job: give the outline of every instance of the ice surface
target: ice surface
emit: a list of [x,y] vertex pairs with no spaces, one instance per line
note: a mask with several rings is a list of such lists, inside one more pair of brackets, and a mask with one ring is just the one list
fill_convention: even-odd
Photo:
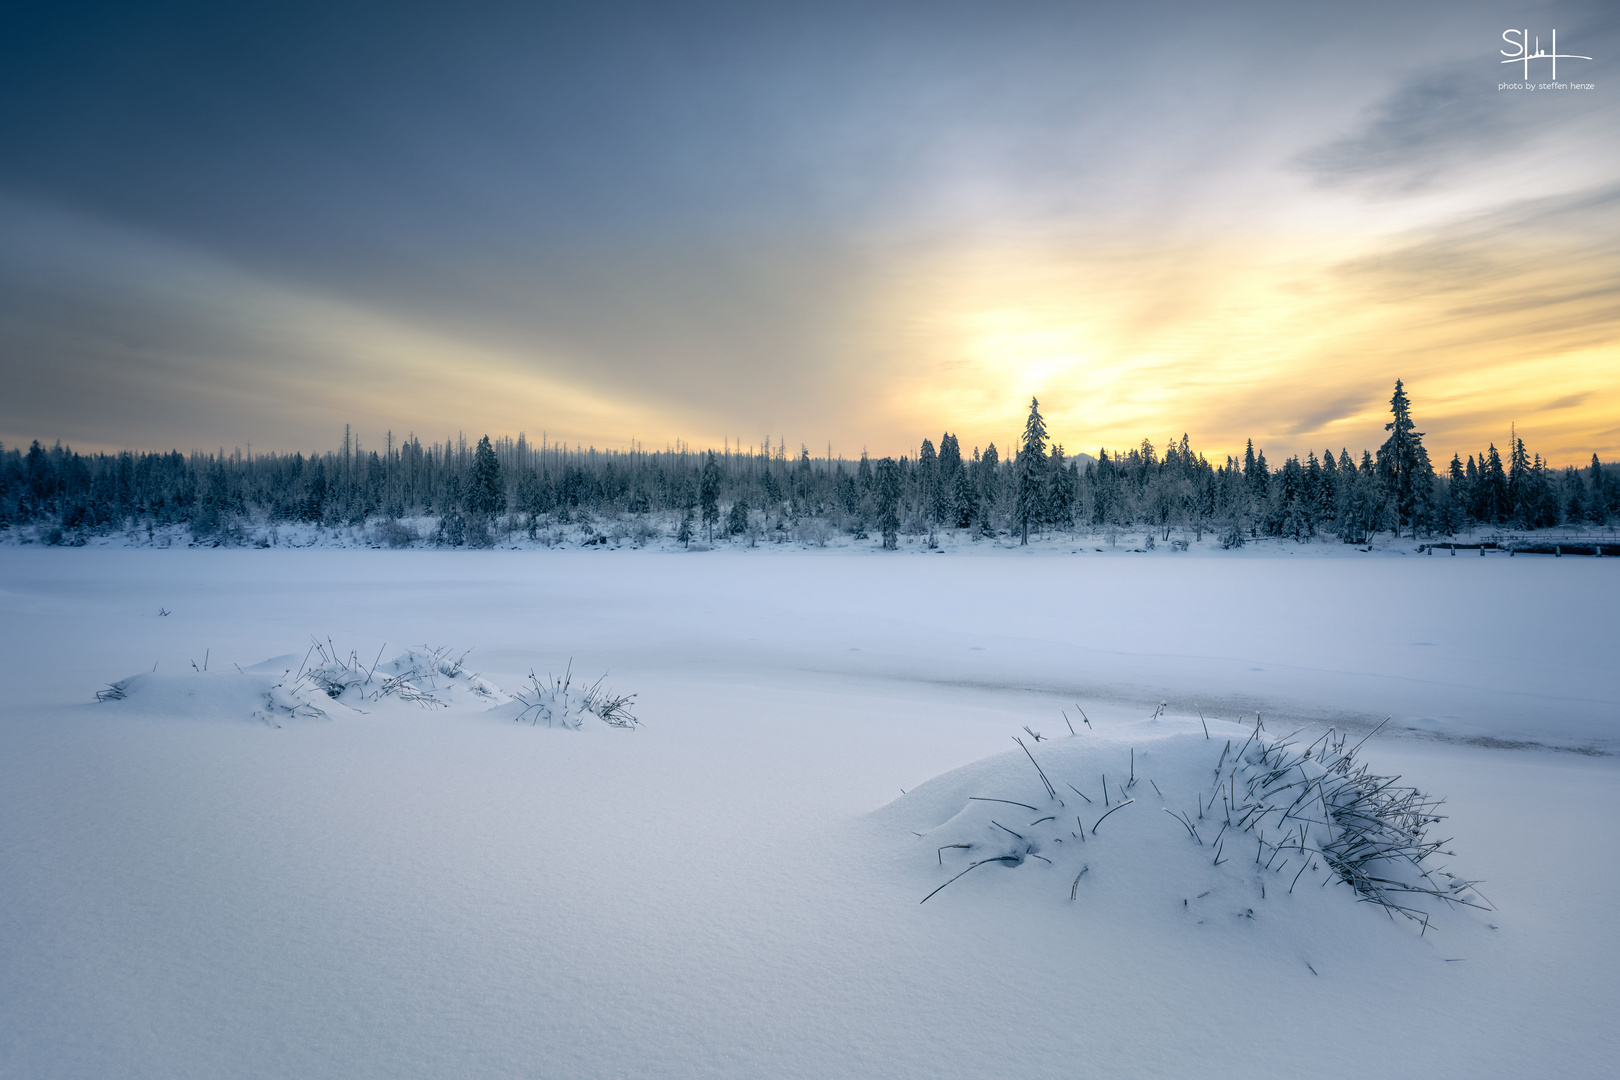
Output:
[[[54,551],[0,550],[0,1076],[1121,1076],[1608,1075],[1616,1055],[1619,857],[1616,758],[1489,745],[1503,740],[1612,751],[1620,702],[1608,655],[1619,588],[1604,560],[995,555],[989,557],[637,552]],[[1361,752],[1379,769],[1446,798],[1449,869],[1477,878],[1497,910],[1444,915],[1422,936],[1333,885],[1259,908],[1160,807],[1155,781],[1173,808],[1197,753],[1199,708],[1217,731],[1318,721],[1363,731],[1395,717]],[[358,706],[327,721],[205,723],[173,696],[250,685],[300,661],[312,633],[369,662],[429,641],[474,649],[469,668],[508,692],[569,665],[636,693],[640,729],[588,739],[476,709]],[[1044,762],[1058,740],[1080,759],[1053,763],[1077,780],[1136,751],[1138,802],[1102,822],[1095,852],[979,868],[919,905],[947,875],[936,850],[967,796],[1046,797],[1014,734]],[[151,710],[93,698],[129,672],[148,673]],[[1073,860],[1092,866],[1070,902]]]

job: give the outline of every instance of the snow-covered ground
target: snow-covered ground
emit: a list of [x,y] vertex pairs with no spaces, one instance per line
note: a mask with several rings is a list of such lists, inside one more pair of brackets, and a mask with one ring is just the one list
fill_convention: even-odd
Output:
[[[1620,684],[1612,663],[1620,564],[1592,558],[1428,557],[1330,548],[1139,554],[1046,545],[1039,549],[858,556],[849,552],[158,550],[5,548],[0,559],[0,1076],[916,1076],[1608,1076],[1620,1050],[1620,936],[1612,912],[1620,887]],[[1183,811],[1203,754],[1251,731],[1258,710],[1270,735],[1328,723],[1361,735],[1393,717],[1360,751],[1372,768],[1446,798],[1447,869],[1479,880],[1495,911],[1442,911],[1424,933],[1329,883],[1292,896],[1247,862],[1220,866],[1160,806]],[[445,710],[351,694],[321,718],[256,716],[259,682],[303,661],[312,633],[370,668],[424,645],[472,651],[466,667],[510,694],[565,668],[635,694],[639,729],[535,727],[469,694]],[[1087,796],[1062,798],[1091,837],[1041,833],[1041,859],[984,865],[918,903],[986,850],[937,849],[1047,815],[1047,792],[1012,736]],[[1134,750],[1136,801],[1095,828],[1101,772],[1113,788]],[[973,795],[1041,807],[1015,822],[967,801]],[[144,671],[123,701],[95,702],[98,689]]]

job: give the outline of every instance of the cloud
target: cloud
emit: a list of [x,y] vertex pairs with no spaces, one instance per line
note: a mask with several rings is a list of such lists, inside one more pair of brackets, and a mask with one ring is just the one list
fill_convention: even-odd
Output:
[[[1012,17],[971,6],[743,14],[534,15],[438,27],[416,17],[387,22],[390,49],[357,50],[378,28],[339,11],[338,28],[278,16],[266,33],[148,26],[137,49],[109,22],[91,51],[73,27],[39,58],[37,34],[0,43],[0,124],[18,136],[0,159],[0,184],[76,214],[0,208],[0,348],[9,366],[0,433],[213,445],[253,430],[255,445],[323,442],[347,419],[367,428],[541,430],[601,442],[777,438],[892,453],[948,427],[971,445],[1015,437],[1029,393],[1038,393],[1068,446],[1127,445],[1188,430],[1198,444],[1226,450],[1253,434],[1272,454],[1312,443],[1376,444],[1390,382],[1406,376],[1437,432],[1467,431],[1515,404],[1590,395],[1553,413],[1575,441],[1613,401],[1619,262],[1614,156],[1601,97],[1498,98],[1487,18],[1460,4],[1413,11],[1375,3],[1352,10],[1101,10],[1035,3]],[[1589,11],[1568,24],[1585,51],[1611,57]],[[1564,157],[1497,169],[1528,146]],[[1581,192],[1526,200],[1549,183]]]
[[7,392],[0,400],[0,432],[9,444],[35,437],[101,446],[237,445],[249,439],[266,449],[324,446],[349,421],[376,436],[389,429],[439,437],[465,424],[493,432],[542,431],[581,441],[610,437],[622,446],[633,435],[661,436],[668,421],[636,386],[621,385],[610,394],[579,377],[578,364],[566,351],[534,348],[522,353],[460,339],[398,316],[300,290],[191,250],[92,220],[0,196],[0,229],[11,241],[0,253],[0,355],[7,357]]
[[[1384,250],[1341,263],[1334,272],[1343,283],[1381,302],[1400,303],[1422,298],[1436,302],[1456,333],[1475,338],[1523,337],[1539,326],[1562,335],[1578,334],[1584,328],[1610,328],[1620,321],[1620,184],[1610,184],[1558,195],[1522,200],[1463,215],[1394,237]],[[1521,317],[1529,311],[1543,314],[1545,322],[1528,322]]]
[[1341,420],[1357,415],[1368,408],[1372,403],[1366,395],[1356,394],[1336,398],[1313,409],[1293,424],[1284,429],[1285,433],[1292,436],[1302,436],[1317,433],[1335,421]]
[[1398,191],[1411,191],[1429,186],[1452,165],[1473,162],[1503,148],[1517,125],[1525,121],[1510,101],[1481,91],[1477,61],[1451,63],[1442,71],[1411,74],[1373,109],[1357,131],[1301,152],[1293,163],[1326,184],[1367,183]]

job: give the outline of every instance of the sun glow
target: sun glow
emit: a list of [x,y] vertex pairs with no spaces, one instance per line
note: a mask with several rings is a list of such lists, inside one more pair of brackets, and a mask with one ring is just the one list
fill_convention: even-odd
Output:
[[[1209,454],[1240,453],[1246,439],[1289,453],[1347,445],[1353,450],[1380,442],[1390,388],[1397,377],[1407,381],[1437,459],[1503,443],[1510,419],[1544,438],[1539,449],[1553,460],[1576,460],[1620,445],[1611,405],[1620,393],[1620,356],[1604,302],[1572,286],[1586,267],[1578,252],[1517,266],[1506,278],[1486,265],[1421,271],[1410,246],[1358,236],[1294,237],[1139,248],[1049,240],[928,252],[868,314],[869,324],[888,336],[895,374],[894,408],[921,431],[957,425],[966,439],[1003,441],[1016,431],[1029,397],[1040,397],[1053,436],[1073,453],[1179,436],[1184,429]],[[1544,308],[1530,320],[1520,308]]]

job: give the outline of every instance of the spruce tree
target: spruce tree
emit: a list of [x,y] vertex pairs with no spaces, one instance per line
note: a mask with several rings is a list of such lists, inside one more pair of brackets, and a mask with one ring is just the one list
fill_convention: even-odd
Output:
[[1433,475],[1422,440],[1424,433],[1417,431],[1411,416],[1409,399],[1402,382],[1398,378],[1391,400],[1392,420],[1384,426],[1390,434],[1377,454],[1377,471],[1385,496],[1392,505],[1397,536],[1403,528],[1411,528],[1415,536],[1428,504],[1433,484]]
[[1314,537],[1319,526],[1328,517],[1331,500],[1326,480],[1326,475],[1313,451],[1308,454],[1308,461],[1305,470],[1304,487],[1305,521],[1308,534]]
[[941,438],[938,458],[939,472],[935,495],[935,519],[953,528],[965,527],[969,522],[963,520],[965,488],[963,482],[963,464],[958,440],[954,434],[946,433]]
[[1531,483],[1531,461],[1523,441],[1515,436],[1510,451],[1510,463],[1507,476],[1507,500],[1508,514],[1522,525],[1531,525],[1534,512],[1532,508],[1534,501]]
[[1463,482],[1466,498],[1459,501],[1459,507],[1468,519],[1477,522],[1483,520],[1480,510],[1482,486],[1474,455],[1470,454],[1463,469]]
[[1507,481],[1499,452],[1492,442],[1484,458],[1480,488],[1480,520],[1492,524],[1501,524],[1507,515],[1509,507]]
[[1033,397],[1017,461],[1018,484],[1015,509],[1015,520],[1020,530],[1020,545],[1027,545],[1030,526],[1043,523],[1046,516],[1047,460],[1046,447],[1046,425],[1038,410],[1038,399]]
[[941,500],[939,496],[939,469],[938,456],[931,440],[925,438],[920,447],[915,475],[921,507],[926,519],[931,523],[936,524],[940,522],[942,515]]
[[1325,524],[1336,520],[1339,503],[1339,495],[1340,477],[1338,464],[1331,449],[1325,449],[1322,461],[1322,472],[1320,504],[1321,508],[1320,517]]
[[500,464],[489,437],[485,435],[477,445],[465,497],[466,508],[469,513],[480,519],[502,513],[506,507],[506,496]]
[[1076,489],[1076,475],[1066,463],[1062,444],[1054,444],[1048,467],[1048,486],[1044,494],[1045,506],[1045,517],[1048,523],[1059,528],[1069,528],[1073,526]]
[[1277,529],[1281,534],[1290,536],[1299,541],[1304,539],[1307,531],[1304,509],[1305,481],[1304,470],[1296,456],[1287,457],[1279,473]]
[[808,448],[801,443],[801,454],[796,467],[795,482],[798,496],[802,504],[806,504],[810,501],[813,485],[813,470]]
[[985,536],[994,536],[994,518],[1000,495],[999,456],[995,443],[990,443],[978,460],[976,469],[980,527]]
[[878,463],[876,482],[876,504],[878,524],[882,535],[882,547],[887,550],[896,550],[898,545],[899,515],[899,505],[901,494],[901,478],[899,465],[892,459],[886,457]]
[[729,535],[735,536],[745,533],[748,528],[748,522],[749,506],[745,499],[739,497],[732,505],[727,522],[727,531]]
[[1562,479],[1562,495],[1563,499],[1562,518],[1566,523],[1579,524],[1586,520],[1588,513],[1585,485],[1577,470],[1572,467],[1566,467]]
[[1268,517],[1269,469],[1262,451],[1256,452],[1251,439],[1247,440],[1242,469],[1247,496],[1248,509],[1244,516],[1248,518],[1252,535],[1258,535],[1260,523],[1266,522],[1268,532],[1270,528]]
[[1598,455],[1594,452],[1589,469],[1588,490],[1586,502],[1588,521],[1600,524],[1606,519],[1606,498],[1603,471]]
[[1527,502],[1529,510],[1528,523],[1532,528],[1544,528],[1558,525],[1560,518],[1560,501],[1549,474],[1547,463],[1536,453],[1534,457],[1530,475],[1529,492]]
[[709,450],[701,473],[699,498],[702,518],[708,540],[712,542],[714,529],[719,521],[719,504],[720,472],[715,452]]

